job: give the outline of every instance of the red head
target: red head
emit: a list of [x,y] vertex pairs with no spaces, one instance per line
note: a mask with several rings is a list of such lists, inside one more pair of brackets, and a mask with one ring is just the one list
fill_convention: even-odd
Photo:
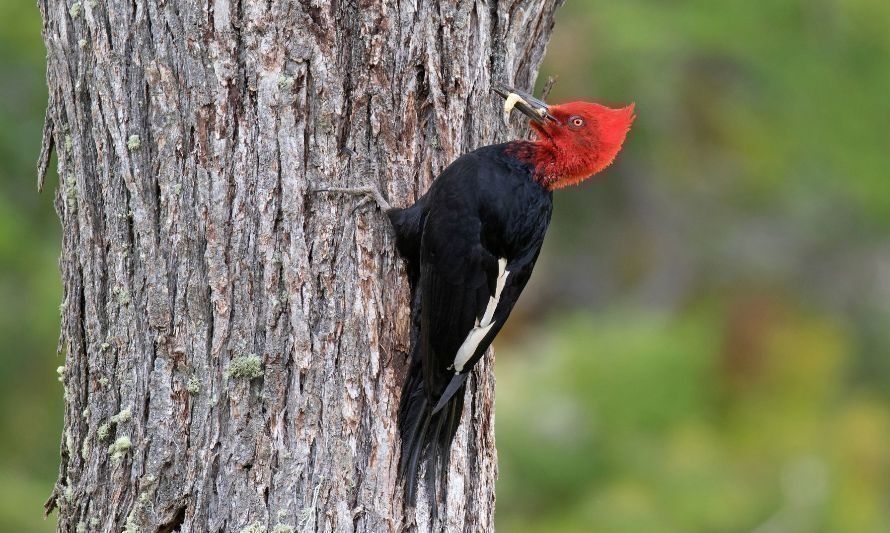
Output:
[[578,183],[599,172],[611,164],[620,150],[635,117],[633,104],[621,109],[612,109],[598,104],[585,102],[573,102],[548,107],[550,115],[556,119],[543,122],[532,121],[531,125],[538,138],[536,143],[542,150],[535,163],[547,178],[550,190]]
[[497,92],[506,98],[505,115],[514,107],[530,117],[532,128],[538,139],[516,154],[536,166],[536,173],[543,184],[551,190],[578,183],[599,172],[611,164],[620,150],[635,117],[633,104],[619,109],[612,109],[598,104],[578,101],[559,105],[548,105],[544,102],[519,91],[498,89]]

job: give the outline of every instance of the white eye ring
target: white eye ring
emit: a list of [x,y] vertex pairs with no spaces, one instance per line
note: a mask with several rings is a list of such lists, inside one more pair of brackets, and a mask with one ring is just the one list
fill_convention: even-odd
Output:
[[570,118],[570,125],[576,128],[581,128],[584,124],[584,120],[580,117],[577,116]]

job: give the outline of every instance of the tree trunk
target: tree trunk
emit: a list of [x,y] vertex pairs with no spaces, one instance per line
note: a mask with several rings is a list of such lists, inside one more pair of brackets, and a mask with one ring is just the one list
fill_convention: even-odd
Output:
[[556,0],[503,2],[336,3],[265,0],[40,0],[48,58],[49,100],[40,183],[55,145],[60,179],[56,205],[63,227],[62,274],[64,285],[60,347],[66,362],[60,370],[66,401],[59,479],[47,507],[59,506],[59,531],[311,531],[492,530],[496,471],[490,358],[474,374],[450,464],[447,492],[434,525],[422,493],[417,509],[405,509],[396,473],[399,449],[395,417],[409,345],[408,287],[385,216],[364,198],[312,191],[325,186],[377,185],[395,206],[407,205],[424,192],[436,174],[461,153],[510,135],[499,123],[499,102],[488,93],[492,80],[530,87],[552,27]]

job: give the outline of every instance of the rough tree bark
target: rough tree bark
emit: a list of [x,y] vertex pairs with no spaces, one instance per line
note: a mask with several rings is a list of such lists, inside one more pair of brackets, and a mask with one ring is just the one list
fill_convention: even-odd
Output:
[[422,495],[418,509],[405,511],[395,473],[399,451],[395,420],[408,343],[408,289],[387,222],[374,205],[360,198],[311,192],[322,186],[378,185],[394,205],[407,205],[426,189],[434,176],[460,153],[508,136],[489,88],[492,80],[530,87],[553,25],[554,0],[431,2],[341,2],[257,0],[39,0],[48,55],[49,101],[39,179],[41,186],[53,146],[58,158],[59,185],[56,204],[63,227],[62,273],[64,288],[60,350],[66,357],[61,373],[66,400],[60,474],[47,508],[59,507],[59,531],[301,531],[492,530],[496,468],[493,429],[493,381],[489,364],[480,365],[455,443],[441,524],[432,524]]

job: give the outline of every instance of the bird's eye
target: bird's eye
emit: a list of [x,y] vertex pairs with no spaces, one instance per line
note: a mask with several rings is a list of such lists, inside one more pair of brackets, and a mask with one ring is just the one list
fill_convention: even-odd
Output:
[[584,126],[584,122],[585,123],[583,118],[579,116],[572,116],[574,117],[570,117],[569,122],[570,127],[574,129],[578,129]]

